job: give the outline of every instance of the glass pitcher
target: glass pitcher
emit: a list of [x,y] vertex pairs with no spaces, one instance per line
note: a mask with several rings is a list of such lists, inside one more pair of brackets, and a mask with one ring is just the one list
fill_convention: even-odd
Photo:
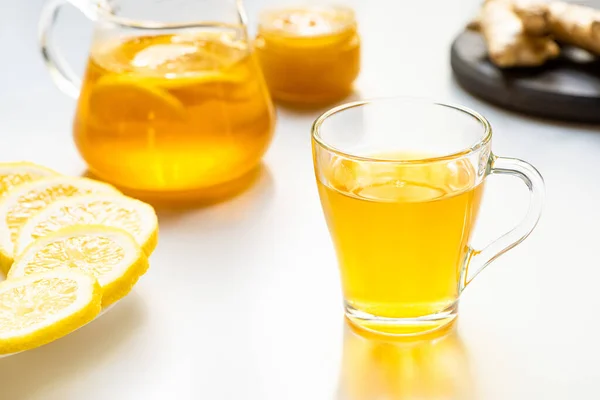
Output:
[[[193,190],[208,193],[227,182],[241,179],[256,167],[271,142],[275,122],[273,106],[262,74],[249,43],[244,9],[238,0],[51,0],[46,6],[40,22],[40,43],[42,53],[53,78],[60,89],[78,100],[73,128],[76,145],[93,174],[120,187],[139,192],[168,193]],[[53,24],[62,6],[67,3],[76,7],[95,24],[94,33],[86,72],[82,82],[62,59],[52,41]]]

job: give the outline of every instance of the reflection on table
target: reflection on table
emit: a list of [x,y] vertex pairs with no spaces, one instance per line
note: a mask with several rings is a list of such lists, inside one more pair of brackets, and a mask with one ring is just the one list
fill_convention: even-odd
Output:
[[455,326],[451,326],[441,331],[413,338],[403,338],[380,335],[370,332],[363,331],[346,321],[345,326],[342,366],[337,400],[401,400],[408,399],[465,400],[474,399],[474,383],[470,372],[467,351],[456,330]]

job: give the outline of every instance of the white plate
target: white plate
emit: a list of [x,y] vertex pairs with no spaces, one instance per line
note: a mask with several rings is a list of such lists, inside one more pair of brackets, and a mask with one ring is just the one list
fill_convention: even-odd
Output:
[[[59,340],[63,338],[91,323],[102,316],[113,308],[119,301],[117,301],[101,311],[94,319],[78,328],[66,335],[62,337],[55,340]],[[42,346],[36,347],[32,349],[21,351],[23,352],[9,353],[11,354],[0,355],[0,359],[9,357],[27,351],[33,350],[38,348],[44,346],[43,344]],[[54,341],[51,342],[46,344],[48,344],[55,342]]]

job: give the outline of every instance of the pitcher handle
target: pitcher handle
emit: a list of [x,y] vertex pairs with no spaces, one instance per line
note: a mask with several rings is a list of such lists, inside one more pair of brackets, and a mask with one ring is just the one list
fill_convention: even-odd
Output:
[[49,0],[42,12],[39,23],[38,32],[38,38],[40,49],[46,65],[54,82],[61,91],[73,98],[78,98],[81,85],[81,80],[62,56],[54,44],[53,37],[53,33],[55,22],[62,6],[68,3],[74,6],[92,20],[95,18],[93,11],[88,7],[65,0]]
[[240,20],[247,35],[248,25],[248,19],[246,10],[244,5],[243,0],[235,0],[235,2]]
[[462,287],[466,287],[483,269],[497,258],[520,243],[529,236],[537,224],[542,212],[545,194],[545,187],[543,178],[536,168],[524,161],[518,159],[498,157],[491,154],[489,175],[508,175],[518,178],[523,181],[530,191],[530,200],[528,212],[520,224],[491,243],[481,250],[470,248],[468,254],[467,262]]

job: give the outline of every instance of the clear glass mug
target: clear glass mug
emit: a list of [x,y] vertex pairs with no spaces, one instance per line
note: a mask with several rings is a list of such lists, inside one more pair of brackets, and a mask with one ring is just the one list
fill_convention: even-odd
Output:
[[[488,121],[480,114],[462,107],[413,99],[393,98],[349,103],[326,112],[315,121],[312,131],[314,165],[321,202],[338,258],[347,315],[350,320],[366,329],[401,335],[419,333],[439,328],[455,318],[460,294],[480,271],[499,256],[525,239],[536,225],[541,213],[544,194],[544,181],[536,169],[524,161],[494,156],[491,150],[492,129]],[[470,246],[471,234],[476,223],[486,178],[497,174],[505,174],[521,179],[532,193],[528,214],[519,225],[480,251]]]
[[[47,4],[40,22],[40,38],[41,50],[54,81],[65,93],[78,100],[74,124],[74,136],[77,147],[92,173],[118,186],[140,192],[157,193],[174,193],[193,191],[210,194],[212,190],[246,175],[257,165],[271,142],[275,120],[273,106],[261,71],[249,42],[244,11],[240,2],[232,0],[81,0],[53,0]],[[52,39],[54,21],[64,3],[75,6],[94,22],[94,34],[83,84],[59,55]]]

